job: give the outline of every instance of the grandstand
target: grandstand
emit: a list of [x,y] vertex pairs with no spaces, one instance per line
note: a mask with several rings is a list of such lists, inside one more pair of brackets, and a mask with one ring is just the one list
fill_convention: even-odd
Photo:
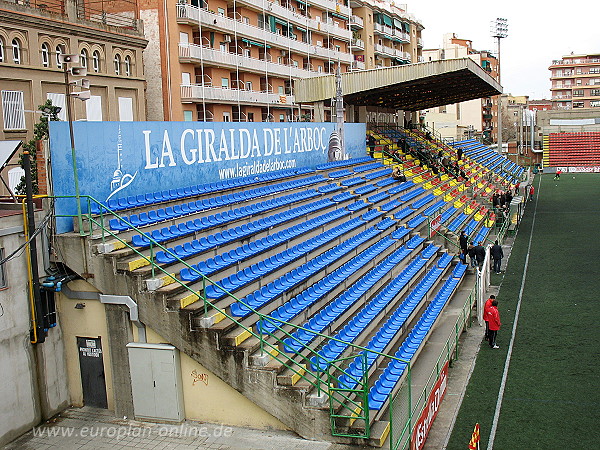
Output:
[[[418,131],[386,126],[369,132],[379,141],[374,155],[251,176],[112,199],[103,204],[90,199],[89,213],[84,216],[83,228],[59,236],[66,265],[84,268],[79,274],[100,291],[134,298],[142,323],[304,438],[381,446],[389,438],[393,447],[407,443],[413,423],[398,419],[398,411],[409,411],[418,417],[426,395],[413,395],[417,401],[405,400],[414,375],[439,377],[439,367],[418,362],[432,333],[443,326],[448,305],[474,286],[475,274],[456,259],[456,236],[463,228],[474,242],[493,240],[496,219],[488,200],[494,189],[508,189],[521,179],[524,169],[473,140],[447,145]],[[469,324],[474,295],[459,299],[468,309],[455,331]],[[457,341],[449,336],[442,363],[451,360]],[[401,167],[404,180],[393,179],[391,165]],[[438,170],[434,154],[452,163]],[[400,138],[407,146],[398,148]],[[464,152],[458,161],[457,150]]]
[[543,161],[545,167],[581,167],[600,166],[600,132],[562,132],[560,133],[551,133],[544,136],[544,148]]

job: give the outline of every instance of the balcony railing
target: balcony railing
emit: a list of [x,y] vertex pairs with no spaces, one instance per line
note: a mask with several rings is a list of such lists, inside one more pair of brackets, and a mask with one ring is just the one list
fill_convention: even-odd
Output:
[[352,15],[350,18],[350,25],[353,26],[361,28],[365,27],[364,26],[364,22],[363,18],[355,15]]
[[364,50],[365,44],[364,46],[364,41],[363,41],[360,39],[352,39],[351,44],[350,44],[352,49],[355,50],[357,49]]
[[272,75],[284,77],[303,78],[311,77],[319,75],[316,71],[307,70],[291,65],[280,64],[267,60],[250,57],[237,54],[194,44],[179,43],[179,57],[191,60],[197,62],[201,62],[233,69],[240,66],[244,70],[259,73],[265,73],[265,71]]
[[352,70],[361,70],[365,69],[365,62],[361,61],[353,61],[351,67]]
[[182,101],[191,101],[195,102],[204,100],[213,102],[244,103],[279,105],[284,106],[290,106],[294,104],[294,95],[283,95],[272,93],[225,88],[203,85],[180,85]]
[[[200,23],[225,34],[237,33],[238,37],[244,36],[256,41],[262,42],[299,53],[307,54],[315,57],[343,62],[350,65],[353,57],[347,53],[313,45],[306,43],[251,25],[242,22],[225,16],[218,15],[213,12],[190,5],[184,4],[177,4],[177,16],[180,21],[187,22],[191,21],[192,24]],[[347,29],[348,37],[348,42],[350,39],[350,31]]]

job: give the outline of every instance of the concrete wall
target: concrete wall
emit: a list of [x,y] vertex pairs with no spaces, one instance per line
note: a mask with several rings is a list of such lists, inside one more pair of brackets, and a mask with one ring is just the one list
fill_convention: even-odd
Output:
[[[78,348],[77,337],[86,337],[101,338],[103,354],[108,410],[114,410],[114,402],[111,360],[111,351],[106,316],[106,306],[98,300],[69,298],[62,293],[57,296],[57,308],[63,330],[69,397],[70,403],[76,406],[84,406]],[[69,287],[72,291],[81,292],[97,292],[91,285],[81,279],[69,282]],[[82,309],[75,309],[76,303],[83,303],[86,307]]]
[[[31,345],[29,336],[30,325],[30,313],[28,293],[28,281],[26,261],[26,253],[21,253],[3,265],[6,284],[0,291],[0,381],[0,397],[2,404],[0,411],[0,446],[4,445],[43,421],[57,414],[68,406],[68,396],[66,384],[66,373],[64,349],[62,343],[62,330],[60,324],[50,330],[44,344]],[[22,216],[18,214],[0,218],[0,248],[4,248],[4,256],[8,256],[24,242]],[[41,267],[40,274],[44,274]],[[38,259],[42,261],[41,254]]]
[[[180,354],[185,414],[186,419],[214,423],[263,429],[289,430],[283,423],[256,405],[200,364],[182,352]],[[146,328],[147,338],[147,343],[169,343],[152,329]],[[137,333],[134,328],[134,338],[137,338]]]

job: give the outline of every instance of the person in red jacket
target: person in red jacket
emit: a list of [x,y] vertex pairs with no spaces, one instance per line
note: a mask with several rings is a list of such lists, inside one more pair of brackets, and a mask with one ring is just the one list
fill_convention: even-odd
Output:
[[495,299],[495,295],[490,295],[490,296],[486,301],[484,305],[483,314],[483,319],[485,322],[485,332],[484,339],[488,341],[489,331],[489,308],[491,307],[492,303]]
[[533,185],[534,184],[530,185],[529,192],[529,199],[530,201],[533,200],[533,196],[534,196],[535,189]]
[[497,300],[493,300],[489,309],[488,315],[489,325],[489,335],[488,333],[489,343],[491,348],[495,349],[499,348],[496,342],[497,333],[501,325],[499,312],[497,308],[498,303]]

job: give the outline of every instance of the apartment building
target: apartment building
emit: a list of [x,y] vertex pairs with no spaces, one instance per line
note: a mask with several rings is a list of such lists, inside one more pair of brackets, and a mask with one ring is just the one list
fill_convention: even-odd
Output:
[[0,0],[0,58],[1,114],[0,140],[26,140],[32,138],[33,125],[39,120],[40,114],[37,107],[49,99],[62,108],[59,118],[66,121],[64,70],[58,56],[65,54],[77,54],[81,57],[79,65],[87,69],[86,77],[90,82],[91,98],[84,102],[74,101],[74,120],[128,120],[146,120],[145,95],[145,84],[142,59],[143,51],[146,45],[141,22],[137,18],[135,4],[124,1],[111,2],[111,10],[104,9],[101,3],[84,0],[46,0],[42,1]]
[[[495,142],[497,138],[498,116],[498,96],[493,96],[429,109],[425,115],[427,123],[440,132],[442,136],[448,138],[463,139],[467,137],[480,137],[484,142],[489,143]],[[424,61],[444,60],[467,57],[473,60],[478,64],[496,80],[498,80],[498,60],[492,53],[486,50],[475,50],[471,40],[458,38],[454,33],[444,34],[442,49],[423,49],[422,54]]]
[[562,59],[553,61],[549,68],[551,73],[550,78],[553,110],[587,109],[600,108],[600,53],[594,53],[592,54],[572,54],[563,56]]
[[[421,25],[402,9],[389,3],[370,0],[355,2],[328,0],[303,1],[299,0],[234,0],[181,0],[177,3],[160,0],[144,0],[139,6],[149,44],[144,57],[148,82],[148,115],[151,120],[204,121],[273,121],[278,122],[312,120],[312,105],[296,104],[294,96],[294,80],[334,73],[339,65],[342,72],[395,65],[418,60]],[[326,109],[325,120],[331,119],[331,110]]]

